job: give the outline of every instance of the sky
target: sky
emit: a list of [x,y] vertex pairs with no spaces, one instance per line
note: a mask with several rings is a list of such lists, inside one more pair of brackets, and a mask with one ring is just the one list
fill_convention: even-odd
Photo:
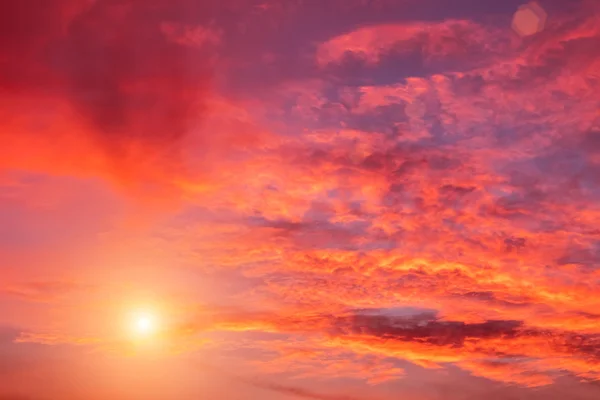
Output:
[[600,5],[593,0],[340,0],[17,0],[0,1],[0,400],[179,400],[212,399],[243,400],[590,400],[600,398]]

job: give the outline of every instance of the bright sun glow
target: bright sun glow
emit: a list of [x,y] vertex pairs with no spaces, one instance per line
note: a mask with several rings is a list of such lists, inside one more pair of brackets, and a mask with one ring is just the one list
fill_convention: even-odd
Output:
[[136,314],[133,318],[133,328],[136,334],[142,336],[147,336],[155,333],[158,327],[158,322],[156,316],[150,313],[145,312]]

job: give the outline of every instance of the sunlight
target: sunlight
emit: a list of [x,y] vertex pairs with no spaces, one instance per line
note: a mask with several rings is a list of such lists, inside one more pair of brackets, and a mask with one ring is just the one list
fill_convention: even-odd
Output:
[[132,329],[136,336],[141,337],[147,337],[155,334],[158,329],[158,320],[155,314],[147,311],[135,313],[132,317],[131,322]]

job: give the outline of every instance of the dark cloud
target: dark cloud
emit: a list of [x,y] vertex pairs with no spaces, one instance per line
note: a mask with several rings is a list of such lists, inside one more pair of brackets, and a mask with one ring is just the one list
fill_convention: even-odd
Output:
[[[73,1],[43,2],[35,0],[25,0],[21,2],[2,2],[2,47],[9,58],[2,65],[17,75],[3,74],[2,85],[11,84],[15,94],[32,90],[66,96],[86,118],[105,134],[133,127],[142,118],[150,118],[153,123],[146,126],[146,135],[151,138],[155,135],[174,135],[180,129],[177,125],[184,122],[198,91],[202,92],[208,82],[208,56],[200,50],[196,52],[168,40],[159,28],[169,15],[169,11],[180,9],[190,2],[178,1],[173,3],[157,2],[102,0],[91,2],[92,6],[73,6],[86,3]],[[34,61],[40,64],[34,67],[45,69],[47,79],[43,82],[33,81],[26,74]],[[69,13],[74,8],[78,11]]]
[[[179,162],[178,156],[183,140],[192,128],[201,123],[205,101],[209,95],[212,78],[211,58],[214,54],[213,42],[194,47],[174,42],[160,28],[166,23],[184,23],[181,16],[184,11],[206,15],[202,5],[186,0],[175,1],[101,0],[91,2],[66,0],[47,2],[35,0],[1,2],[0,8],[0,85],[5,97],[29,101],[29,107],[68,106],[75,115],[68,123],[81,122],[85,128],[64,126],[62,134],[73,136],[66,146],[77,146],[77,135],[90,139],[113,164],[113,174],[125,174],[132,169],[135,178],[136,163],[148,164],[157,169]],[[17,113],[28,114],[35,110],[24,108],[0,117],[8,142],[21,132],[11,132],[11,122]],[[56,130],[40,124],[36,136],[57,135]],[[80,159],[93,158],[94,154],[80,155]]]
[[174,7],[181,7],[181,2],[165,3],[136,1],[123,3],[107,0],[100,0],[71,22],[64,43],[64,65],[61,72],[65,73],[69,91],[68,96],[78,109],[103,133],[113,135],[109,140],[118,140],[126,135],[137,134],[148,140],[169,143],[176,140],[187,131],[193,112],[199,112],[197,101],[201,101],[209,81],[208,72],[210,68],[208,57],[202,50],[194,50],[170,41],[159,28]]
[[504,240],[504,242],[506,246],[507,251],[509,251],[518,250],[526,246],[526,240],[525,238],[517,237],[509,237]]
[[426,314],[409,317],[393,317],[378,315],[357,315],[345,318],[341,318],[336,321],[336,328],[345,334],[362,334],[394,340],[411,341],[419,341],[439,345],[462,346],[466,339],[478,339],[498,337],[516,336],[523,323],[519,321],[488,321],[483,323],[471,324],[454,321],[440,321],[434,315]]
[[462,196],[468,194],[472,192],[477,189],[474,187],[465,187],[453,185],[445,185],[440,188],[440,191],[444,194],[454,196]]
[[565,254],[558,258],[556,261],[558,265],[573,264],[578,264],[598,269],[600,266],[600,240],[594,243],[591,243],[587,246],[571,246],[565,250]]

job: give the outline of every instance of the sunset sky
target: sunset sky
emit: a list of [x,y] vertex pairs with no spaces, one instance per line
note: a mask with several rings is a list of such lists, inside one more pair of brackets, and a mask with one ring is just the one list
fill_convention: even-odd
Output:
[[591,0],[417,0],[0,0],[0,400],[600,400],[600,1]]

